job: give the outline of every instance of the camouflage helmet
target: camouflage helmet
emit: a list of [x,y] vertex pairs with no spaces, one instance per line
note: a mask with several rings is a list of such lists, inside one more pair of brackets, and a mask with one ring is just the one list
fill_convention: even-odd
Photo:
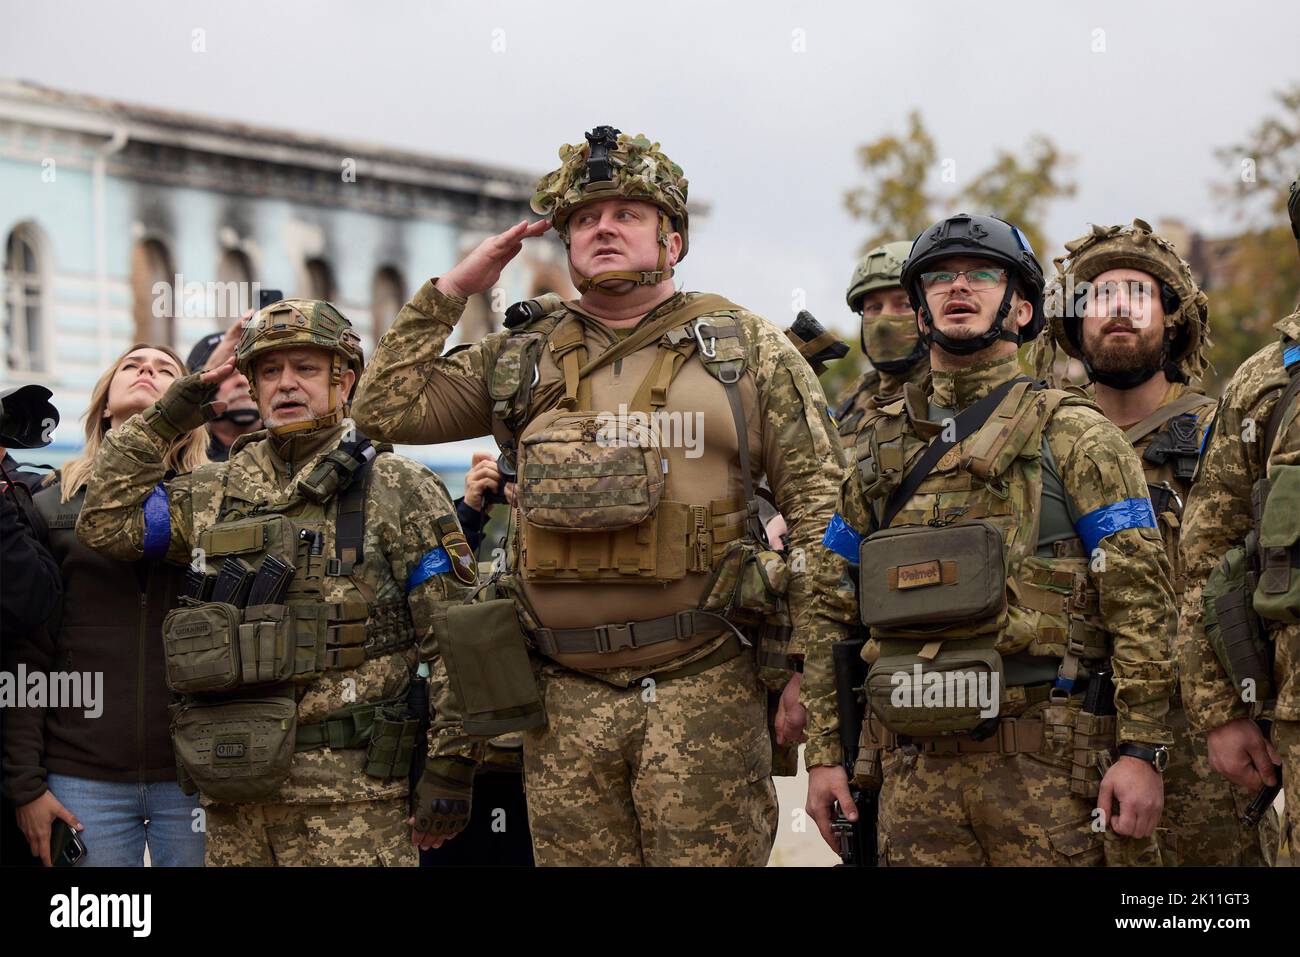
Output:
[[856,263],[846,295],[846,301],[852,312],[860,312],[865,294],[875,289],[901,287],[902,269],[911,248],[911,243],[906,241],[896,241],[877,245]]
[[336,391],[344,368],[352,368],[359,380],[365,364],[360,339],[347,318],[331,303],[319,300],[303,299],[285,299],[271,304],[258,311],[246,325],[235,353],[236,368],[248,379],[250,396],[258,401],[253,366],[258,356],[277,350],[299,347],[318,347],[331,352],[330,412],[311,420],[270,428],[277,434],[317,428],[337,422],[343,417],[338,408]]
[[550,216],[552,224],[567,246],[568,238],[567,222],[576,209],[589,203],[619,197],[652,203],[660,209],[659,238],[661,249],[657,269],[645,272],[615,272],[603,273],[579,283],[580,292],[610,280],[630,280],[639,285],[655,285],[672,275],[671,267],[666,268],[666,252],[669,234],[674,230],[682,236],[681,261],[687,255],[689,221],[687,205],[688,182],[679,167],[660,151],[659,146],[643,135],[629,136],[609,126],[600,126],[585,134],[586,143],[563,145],[559,151],[561,166],[540,179],[530,205],[535,213]]
[[[1075,305],[1088,289],[1087,284],[1106,271],[1127,268],[1147,273],[1159,282],[1161,301],[1165,313],[1166,359],[1163,369],[1172,380],[1187,381],[1202,374],[1207,366],[1206,353],[1210,344],[1207,295],[1197,286],[1188,263],[1181,258],[1172,243],[1155,233],[1146,221],[1135,218],[1131,226],[1093,226],[1088,234],[1065,244],[1066,254],[1054,260],[1058,274],[1047,294],[1053,338],[1066,353],[1088,365],[1081,348],[1081,319]],[[1065,302],[1066,295],[1073,295],[1074,302]]]

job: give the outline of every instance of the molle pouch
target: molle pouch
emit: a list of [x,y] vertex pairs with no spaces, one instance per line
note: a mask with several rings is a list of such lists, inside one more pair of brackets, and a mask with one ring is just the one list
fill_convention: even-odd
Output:
[[859,738],[857,755],[853,768],[851,783],[856,788],[879,789],[883,783],[882,762],[883,742],[873,740],[870,721],[863,721]]
[[195,606],[184,606],[171,610],[164,620],[163,629],[166,679],[170,689],[184,694],[217,693],[245,686],[278,684],[292,677],[294,668],[293,621],[285,605],[264,605],[242,610],[228,604],[211,602]]
[[293,565],[298,545],[293,524],[286,516],[278,513],[268,513],[212,526],[200,534],[198,544],[208,564],[217,566],[218,560],[230,556],[242,556],[253,565],[258,565],[258,555],[272,553],[289,565]]
[[1259,577],[1254,592],[1253,606],[1256,614],[1268,620],[1292,624],[1300,622],[1300,465],[1273,466],[1270,475],[1270,485],[1259,528]]
[[678,580],[691,571],[708,570],[707,554],[690,544],[708,540],[699,533],[704,517],[701,509],[663,499],[653,515],[636,525],[599,534],[574,534],[521,523],[518,540],[521,550],[520,563],[523,577],[531,582],[560,583],[581,583],[601,580],[632,584],[657,584]]
[[906,421],[902,401],[885,407],[885,411],[894,413],[880,420],[873,428],[865,428],[859,431],[854,450],[859,481],[864,497],[869,501],[885,498],[897,487],[903,476],[905,464],[904,457],[903,428]]
[[288,778],[293,758],[298,711],[292,697],[267,697],[209,703],[185,703],[172,722],[173,744],[179,764],[204,796],[220,803],[251,803],[265,800]]
[[420,719],[416,717],[405,717],[405,709],[401,706],[380,706],[375,708],[371,736],[367,746],[363,770],[366,775],[382,779],[398,777],[404,778],[409,774],[416,748],[425,744],[420,739]]
[[509,337],[497,358],[488,381],[488,391],[493,403],[493,414],[513,428],[525,418],[534,388],[537,384],[538,364],[545,337],[539,334],[527,334]]
[[776,614],[789,587],[790,574],[788,565],[781,553],[768,549],[754,551],[746,556],[741,566],[732,611],[742,612],[746,618],[762,619]]
[[525,521],[532,526],[568,533],[606,532],[635,526],[650,518],[658,505],[664,489],[667,466],[655,434],[635,411],[624,417],[593,412],[553,410],[535,419],[520,442],[518,457],[518,499]]
[[1210,572],[1203,593],[1203,623],[1207,640],[1239,695],[1252,688],[1252,714],[1257,716],[1265,701],[1275,696],[1272,677],[1272,649],[1258,616],[1252,606],[1252,598],[1257,592],[1255,576],[1250,567],[1249,554],[1245,547],[1238,546],[1229,550],[1224,557]]
[[512,731],[521,731],[544,726],[546,717],[513,600],[504,598],[467,604],[461,603],[448,606],[444,633],[438,633],[438,643],[454,693],[460,703],[465,731],[470,734],[494,736]]
[[[1112,714],[1099,715],[1089,713],[1080,709],[1073,714],[1072,754],[1070,772],[1070,786],[1073,793],[1087,799],[1094,799],[1098,796],[1101,779],[1113,763],[1116,731],[1116,716]],[[1062,710],[1063,706],[1054,706],[1046,711]]]
[[866,686],[869,708],[891,732],[907,736],[933,736],[965,734],[998,717],[1003,684],[1002,658],[994,648],[995,633],[961,641],[932,641],[922,645],[913,640],[894,638],[881,640],[880,656],[869,669]]
[[878,635],[925,639],[938,636],[963,637],[998,630],[1007,611],[1005,546],[1001,532],[990,521],[974,520],[938,527],[919,525],[883,529],[863,540],[860,549],[859,588],[861,621]]

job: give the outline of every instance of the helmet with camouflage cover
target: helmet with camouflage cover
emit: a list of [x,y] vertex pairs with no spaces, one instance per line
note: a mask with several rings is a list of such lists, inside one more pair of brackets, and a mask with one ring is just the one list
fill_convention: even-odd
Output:
[[902,269],[910,251],[912,243],[905,241],[895,241],[878,245],[861,258],[856,265],[846,295],[846,300],[851,312],[860,312],[865,294],[876,289],[902,286]]
[[680,168],[644,135],[629,136],[609,126],[600,126],[585,134],[585,144],[566,144],[559,149],[560,167],[540,179],[530,207],[537,213],[550,216],[552,224],[567,246],[569,242],[567,224],[574,211],[586,204],[619,197],[652,203],[660,209],[658,236],[660,247],[658,263],[653,271],[610,271],[591,277],[580,276],[579,291],[584,292],[597,285],[608,294],[616,293],[603,284],[629,280],[636,285],[656,285],[672,275],[672,267],[666,263],[669,237],[674,230],[683,237],[679,261],[685,258],[688,248],[687,182]]
[[[1155,233],[1147,222],[1135,218],[1131,226],[1093,226],[1088,234],[1065,244],[1066,254],[1055,259],[1058,274],[1047,294],[1053,337],[1063,351],[1082,362],[1090,378],[1116,388],[1133,388],[1162,369],[1171,381],[1187,381],[1202,374],[1207,366],[1206,354],[1210,344],[1207,295],[1196,285],[1189,264],[1181,258],[1172,243]],[[1165,351],[1161,367],[1118,374],[1105,374],[1092,369],[1081,348],[1081,300],[1089,294],[1090,284],[1099,275],[1112,269],[1129,269],[1145,272],[1157,281],[1165,318]]]
[[364,360],[360,339],[347,318],[330,302],[306,299],[286,299],[271,304],[258,311],[247,323],[235,353],[236,368],[248,379],[250,396],[256,401],[257,395],[253,366],[257,358],[270,352],[288,348],[313,347],[327,349],[331,354],[331,372],[328,413],[309,420],[270,427],[271,432],[280,435],[332,425],[342,419],[337,392],[344,368],[352,368],[359,379],[363,370]]
[[[926,357],[928,351],[917,330],[914,313],[903,316],[862,316],[859,331],[861,349],[874,368],[890,373],[902,373]],[[913,245],[908,241],[894,241],[879,245],[869,251],[856,264],[846,295],[847,304],[853,312],[863,314],[865,295],[877,289],[902,288],[902,270]],[[873,343],[868,344],[869,327]]]

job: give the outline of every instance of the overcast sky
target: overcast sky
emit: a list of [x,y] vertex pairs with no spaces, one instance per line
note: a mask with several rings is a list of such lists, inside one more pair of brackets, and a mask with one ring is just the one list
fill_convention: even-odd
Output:
[[[843,211],[842,193],[858,181],[855,146],[900,128],[909,109],[920,108],[942,158],[955,160],[956,185],[935,181],[936,191],[953,193],[1001,148],[1016,148],[1035,132],[1046,133],[1075,158],[1076,198],[1055,205],[1047,229],[1056,244],[1083,231],[1085,223],[1177,216],[1203,231],[1222,233],[1233,225],[1211,194],[1211,183],[1237,174],[1214,159],[1213,148],[1238,141],[1273,106],[1270,93],[1300,78],[1294,50],[1300,31],[1300,4],[1289,2],[929,2],[799,4],[786,2],[396,2],[84,2],[0,0],[0,73],[74,91],[541,171],[552,168],[559,143],[581,141],[583,130],[605,123],[651,136],[686,171],[693,197],[709,202],[711,214],[692,235],[690,255],[677,274],[687,288],[719,292],[784,324],[790,317],[795,289],[806,289],[808,307],[824,321],[852,329],[842,294],[867,227]],[[193,30],[204,29],[205,53],[193,51]]]

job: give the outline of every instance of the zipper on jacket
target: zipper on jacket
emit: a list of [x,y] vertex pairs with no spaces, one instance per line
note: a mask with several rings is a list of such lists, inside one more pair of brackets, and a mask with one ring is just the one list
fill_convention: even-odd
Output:
[[140,608],[138,634],[137,663],[137,695],[136,699],[137,715],[137,746],[139,757],[138,777],[142,784],[146,780],[145,723],[146,643],[148,628],[148,597],[147,588],[140,595]]

